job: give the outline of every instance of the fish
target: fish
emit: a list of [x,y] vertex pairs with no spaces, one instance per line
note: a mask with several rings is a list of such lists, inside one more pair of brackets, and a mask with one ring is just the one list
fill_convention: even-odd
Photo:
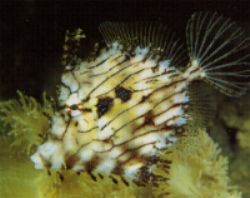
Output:
[[109,177],[116,181],[113,176],[119,176],[126,184],[133,182],[139,185],[155,184],[165,179],[154,173],[155,167],[162,165],[168,167],[171,162],[160,158],[160,154],[172,147],[185,133],[185,127],[190,119],[195,119],[190,108],[194,108],[201,116],[205,114],[206,105],[198,103],[202,100],[202,86],[195,90],[189,88],[198,81],[205,82],[229,97],[241,97],[249,88],[250,67],[249,39],[243,29],[232,20],[217,13],[211,12],[195,12],[187,22],[186,31],[186,45],[166,26],[158,22],[136,22],[132,23],[118,22],[104,22],[99,26],[99,30],[105,42],[106,46],[91,60],[84,60],[73,66],[69,63],[62,74],[58,97],[59,107],[51,118],[51,126],[48,132],[48,139],[38,147],[31,157],[36,169],[60,170],[72,170],[78,173],[87,172],[96,181],[97,175]]

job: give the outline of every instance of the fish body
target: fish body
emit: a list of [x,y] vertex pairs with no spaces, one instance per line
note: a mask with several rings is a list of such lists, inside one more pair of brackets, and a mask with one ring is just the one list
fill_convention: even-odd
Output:
[[[156,182],[161,178],[153,173],[154,167],[160,163],[170,163],[159,158],[161,151],[165,150],[174,145],[183,132],[189,116],[188,109],[193,100],[189,88],[194,81],[203,80],[213,85],[222,92],[231,96],[240,96],[247,90],[247,80],[249,76],[248,66],[249,66],[246,39],[240,37],[240,42],[233,47],[241,32],[234,28],[234,23],[218,14],[206,12],[207,13],[195,13],[188,22],[187,29],[187,41],[189,56],[189,61],[185,59],[185,48],[164,26],[157,24],[142,24],[141,26],[116,23],[106,23],[100,26],[100,30],[106,42],[108,47],[102,50],[95,60],[82,62],[76,66],[67,66],[61,78],[60,93],[58,97],[60,108],[53,116],[48,140],[37,148],[31,158],[37,169],[54,169],[58,171],[65,169],[69,169],[79,172],[88,172],[93,178],[97,175],[119,175],[125,181],[132,181],[142,185]],[[178,67],[187,65],[185,70]],[[224,35],[230,37],[225,41]]]

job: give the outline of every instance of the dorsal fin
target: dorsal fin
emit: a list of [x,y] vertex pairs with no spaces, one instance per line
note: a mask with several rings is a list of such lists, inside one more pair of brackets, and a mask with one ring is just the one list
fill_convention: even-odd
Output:
[[99,29],[107,45],[110,46],[115,42],[119,43],[127,50],[133,50],[137,47],[145,48],[149,48],[152,54],[160,55],[162,59],[166,59],[170,60],[172,66],[180,66],[184,65],[187,61],[187,54],[185,48],[178,38],[177,39],[175,34],[162,24],[157,22],[149,22],[127,23],[105,22],[100,25]]
[[216,13],[206,12],[198,12],[193,14],[188,22],[186,30],[187,43],[190,59],[190,66],[199,66],[203,72],[202,71],[202,76],[207,82],[211,84],[224,94],[236,97],[240,96],[245,93],[249,85],[250,79],[250,40],[242,29],[233,21],[229,18],[224,17]]

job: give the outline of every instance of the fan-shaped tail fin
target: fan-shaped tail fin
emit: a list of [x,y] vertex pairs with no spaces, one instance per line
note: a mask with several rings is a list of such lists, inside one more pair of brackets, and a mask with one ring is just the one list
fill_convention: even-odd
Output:
[[216,13],[206,12],[198,12],[193,14],[188,22],[186,29],[187,44],[189,53],[190,62],[190,66],[195,68],[195,67],[200,69],[200,78],[203,78],[207,82],[216,87],[220,91],[228,96],[237,97],[245,93],[249,85],[250,79],[250,39],[245,34],[243,30],[234,22],[231,19],[223,17]]

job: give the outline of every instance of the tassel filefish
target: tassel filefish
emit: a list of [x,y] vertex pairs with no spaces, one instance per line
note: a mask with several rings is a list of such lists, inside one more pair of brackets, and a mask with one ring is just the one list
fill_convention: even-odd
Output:
[[[248,89],[250,73],[250,67],[249,39],[245,36],[244,32],[235,22],[216,13],[206,12],[197,12],[192,15],[187,24],[186,31],[186,48],[167,27],[159,23],[126,23],[106,22],[100,25],[99,29],[107,46],[92,60],[83,61],[75,66],[66,66],[61,78],[60,91],[58,98],[60,107],[51,118],[51,127],[48,133],[48,138],[31,157],[37,169],[50,169],[58,171],[68,169],[78,172],[86,172],[95,180],[97,175],[107,176],[118,182],[113,176],[120,176],[125,183],[134,182],[139,185],[144,185],[150,183],[156,183],[162,179],[159,175],[154,174],[154,167],[160,163],[170,163],[159,158],[160,152],[173,146],[182,135],[184,131],[184,127],[192,116],[189,109],[193,101],[199,101],[199,93],[203,90],[196,90],[196,94],[192,94],[189,88],[196,81],[202,81],[206,82],[222,93],[232,97],[238,97],[244,94]],[[197,103],[197,111],[206,109]],[[194,109],[196,105],[192,105]]]

